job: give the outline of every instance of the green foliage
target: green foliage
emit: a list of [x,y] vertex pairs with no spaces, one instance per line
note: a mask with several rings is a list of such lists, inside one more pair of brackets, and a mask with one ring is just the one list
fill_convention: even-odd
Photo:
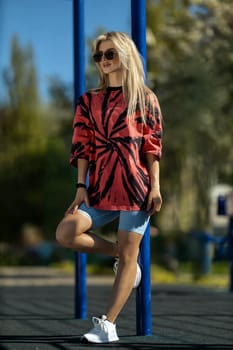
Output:
[[229,0],[220,1],[170,1],[148,1],[147,5],[148,31],[148,74],[151,86],[158,95],[161,104],[164,117],[164,155],[161,165],[161,180],[164,198],[164,209],[161,216],[161,224],[165,230],[179,229],[183,231],[189,230],[193,227],[205,228],[208,223],[208,211],[209,191],[212,186],[220,182],[227,182],[232,185],[233,179],[232,161],[233,157],[232,141],[233,137],[232,108],[232,76],[233,10]]
[[[49,130],[48,135],[58,135],[63,138],[67,138],[67,135],[71,136],[72,130],[73,111],[72,94],[72,84],[66,84],[57,77],[50,77],[48,89],[50,100],[48,109],[46,113],[50,116],[47,120],[47,129]],[[67,146],[70,147],[70,136],[68,141]]]
[[[69,99],[57,83],[53,82],[53,88],[50,93],[53,97],[53,103],[49,109],[42,106],[38,93],[36,69],[33,60],[33,53],[31,48],[22,48],[17,38],[15,36],[12,41],[10,66],[3,72],[8,99],[1,107],[0,132],[1,142],[0,165],[0,190],[1,224],[0,231],[1,241],[16,243],[20,242],[22,230],[25,224],[31,224],[43,229],[44,238],[54,238],[54,233],[56,226],[63,214],[71,199],[72,183],[72,171],[68,163],[69,151],[65,143],[64,114],[70,114],[72,107]],[[69,127],[73,123],[69,120]],[[62,94],[65,96],[62,101]]]
[[68,162],[69,154],[62,139],[54,136],[48,143],[47,151],[45,157],[45,165],[43,175],[43,181],[42,194],[43,202],[42,206],[43,212],[43,220],[41,223],[47,238],[54,239],[54,233],[59,222],[64,215],[64,213],[70,204],[75,193],[75,187],[71,184],[75,182],[75,175]]
[[33,189],[41,185],[41,180],[38,175],[41,170],[41,161],[46,144],[46,142],[43,132],[43,124],[39,116],[39,110],[38,106],[39,98],[37,91],[37,77],[31,48],[21,49],[18,41],[15,36],[12,41],[11,60],[9,69],[4,72],[5,83],[8,94],[8,100],[5,105],[1,107],[2,111],[2,115],[0,128],[1,140],[0,167],[1,215],[1,237],[5,240],[15,240],[19,233],[22,222],[32,220],[37,221],[41,211],[41,205],[38,193]]
[[23,222],[38,221],[41,215],[41,202],[37,192],[33,189],[40,187],[41,183],[40,170],[40,156],[22,154],[21,156],[17,156],[11,164],[1,162],[0,179],[0,186],[1,196],[0,200],[1,212],[1,225],[0,229],[1,233],[1,240],[8,241],[18,242],[20,238],[19,233]]

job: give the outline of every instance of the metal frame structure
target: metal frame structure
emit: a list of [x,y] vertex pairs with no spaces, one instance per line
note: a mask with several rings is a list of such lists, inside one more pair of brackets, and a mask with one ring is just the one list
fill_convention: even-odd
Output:
[[[84,93],[85,89],[85,36],[84,13],[84,0],[73,0],[73,41],[74,63],[74,109],[77,102],[79,96]],[[82,253],[75,253],[75,318],[85,319],[87,312],[87,298],[86,275],[86,254]]]
[[[141,243],[140,249],[139,260],[142,270],[142,280],[140,285],[137,289],[136,302],[136,327],[137,335],[151,335],[151,293],[150,270],[150,227],[148,225]],[[74,106],[76,103],[78,98],[85,90],[85,37],[84,14],[84,0],[73,0],[73,9],[74,63]],[[131,0],[131,25],[132,37],[143,59],[145,72],[146,72],[146,0]],[[81,319],[85,319],[87,312],[86,270],[86,254],[80,253],[75,253],[75,317]]]

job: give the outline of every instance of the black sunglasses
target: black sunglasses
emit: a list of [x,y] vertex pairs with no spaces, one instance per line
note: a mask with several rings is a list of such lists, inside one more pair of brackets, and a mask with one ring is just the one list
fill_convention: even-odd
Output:
[[102,58],[103,57],[108,60],[113,60],[114,58],[117,54],[117,52],[112,49],[109,49],[104,52],[100,51],[95,53],[93,56],[94,61],[97,63],[101,62]]

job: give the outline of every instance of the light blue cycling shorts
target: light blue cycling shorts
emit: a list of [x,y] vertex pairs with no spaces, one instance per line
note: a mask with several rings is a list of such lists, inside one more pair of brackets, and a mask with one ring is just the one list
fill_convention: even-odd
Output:
[[91,219],[92,223],[91,229],[96,229],[101,227],[113,221],[119,217],[119,221],[118,230],[122,230],[140,234],[143,235],[149,222],[150,218],[147,212],[143,210],[141,211],[123,211],[117,210],[119,211],[97,209],[92,207],[87,207],[84,202],[79,206],[78,210],[82,213],[87,216]]

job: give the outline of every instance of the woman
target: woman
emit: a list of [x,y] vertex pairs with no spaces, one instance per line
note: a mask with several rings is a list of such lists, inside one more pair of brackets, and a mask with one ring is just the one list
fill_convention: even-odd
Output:
[[[133,288],[139,286],[141,275],[140,267],[137,263],[140,243],[151,215],[160,210],[162,202],[159,183],[159,162],[161,155],[161,145],[162,127],[160,107],[157,98],[144,82],[143,65],[139,54],[133,41],[125,34],[121,32],[110,32],[98,37],[93,44],[93,58],[98,68],[100,77],[99,84],[97,88],[82,95],[79,99],[74,119],[71,157],[70,161],[72,165],[78,168],[77,189],[75,199],[66,212],[64,218],[58,226],[56,236],[59,243],[64,246],[80,252],[91,253],[99,253],[117,258],[114,268],[116,275],[108,305],[101,318],[92,317],[94,328],[82,336],[85,341],[96,343],[106,343],[119,340],[116,329],[115,321],[126,302]],[[119,224],[116,243],[108,241],[90,232],[91,229],[96,229],[117,218],[119,218]],[[86,177],[89,170],[89,186],[86,188]]]

